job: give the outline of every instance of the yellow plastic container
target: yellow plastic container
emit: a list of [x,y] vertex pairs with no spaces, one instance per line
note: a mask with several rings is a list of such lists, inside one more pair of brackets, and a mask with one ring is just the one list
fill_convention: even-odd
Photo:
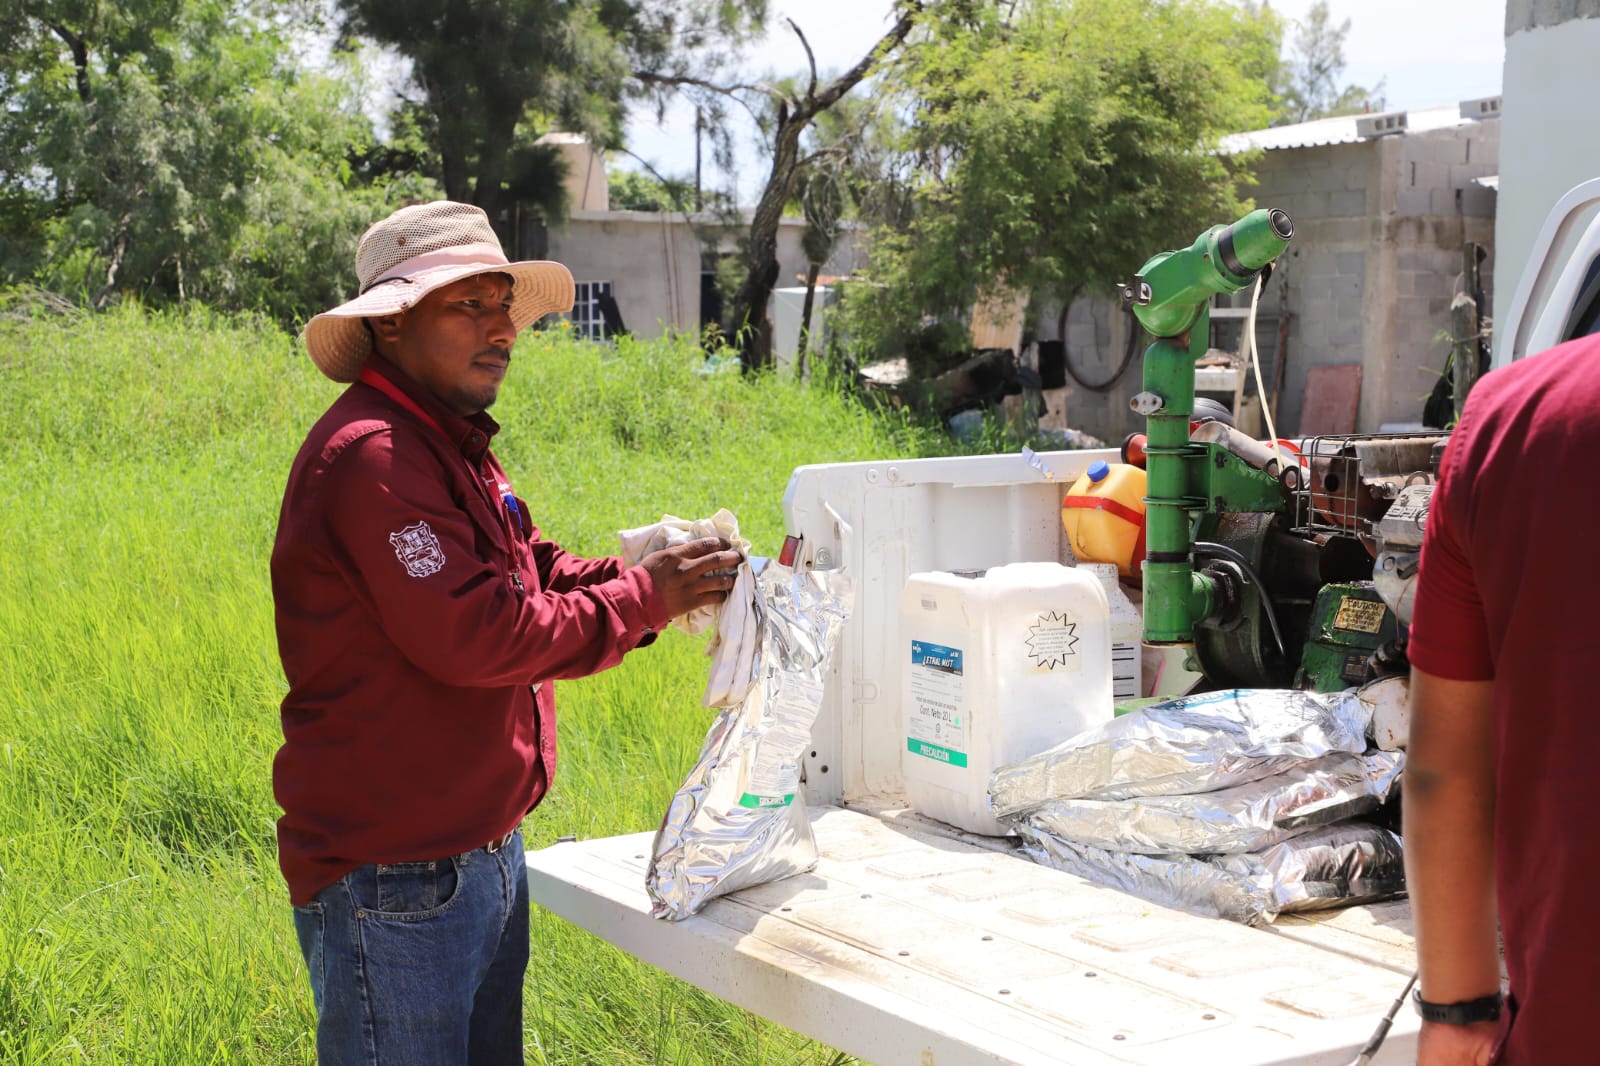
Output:
[[1132,465],[1097,461],[1069,489],[1063,499],[1062,522],[1074,554],[1079,561],[1115,564],[1124,577],[1141,578],[1145,547],[1145,515],[1146,471]]

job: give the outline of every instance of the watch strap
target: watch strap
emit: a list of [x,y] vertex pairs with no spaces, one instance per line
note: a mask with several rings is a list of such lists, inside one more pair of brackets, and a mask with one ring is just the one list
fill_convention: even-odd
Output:
[[1448,1025],[1463,1026],[1498,1020],[1503,1006],[1503,995],[1499,992],[1476,999],[1445,1004],[1429,1002],[1423,999],[1419,989],[1413,993],[1413,1003],[1417,1013],[1424,1021]]

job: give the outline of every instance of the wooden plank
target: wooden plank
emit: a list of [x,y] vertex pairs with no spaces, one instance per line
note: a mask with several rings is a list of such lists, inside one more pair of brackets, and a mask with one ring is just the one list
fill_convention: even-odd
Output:
[[1299,432],[1301,437],[1355,433],[1362,372],[1361,364],[1316,366],[1309,368],[1301,409]]
[[972,308],[971,327],[973,349],[1007,349],[1020,355],[1025,327],[1025,314],[1029,300],[1028,292],[1012,290],[1000,284],[984,290]]

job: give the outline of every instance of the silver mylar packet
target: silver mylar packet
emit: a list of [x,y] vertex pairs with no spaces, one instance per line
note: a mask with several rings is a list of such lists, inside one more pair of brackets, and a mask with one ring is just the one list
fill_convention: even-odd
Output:
[[1385,828],[1365,823],[1353,822],[1309,830],[1257,852],[1225,856],[1147,855],[1110,851],[1062,840],[1022,822],[1016,827],[1024,842],[1020,850],[1035,861],[1158,904],[1254,926],[1268,925],[1281,913],[1324,909],[1378,901],[1403,894],[1405,883],[1401,838]]
[[1341,822],[1375,811],[1387,798],[1405,766],[1404,752],[1375,750],[1361,756],[1339,751],[1256,781],[1195,795],[1140,797],[1124,800],[1056,799],[1015,818],[1057,838],[1108,850],[1155,855],[1173,853],[1233,853],[1258,851],[1309,828]]
[[696,764],[673,798],[656,833],[645,881],[654,916],[670,920],[686,919],[715,897],[811,869],[818,855],[800,787],[801,762],[811,743],[811,730],[822,701],[829,656],[850,609],[851,582],[841,571],[795,571],[773,560],[753,556],[748,560],[755,576],[755,618],[761,632],[754,681],[739,705],[723,709],[711,726]]
[[1279,689],[1235,689],[1177,698],[1146,706],[1081,734],[1039,754],[996,769],[989,780],[990,801],[995,816],[1002,819],[1031,810],[1052,799],[1085,798],[1107,800],[1207,792],[1264,778],[1334,752],[1365,753],[1371,710],[1350,691],[1324,694]]

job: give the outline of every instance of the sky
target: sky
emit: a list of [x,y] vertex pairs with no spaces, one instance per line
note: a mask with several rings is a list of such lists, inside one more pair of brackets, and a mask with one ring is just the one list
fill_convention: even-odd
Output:
[[[1348,18],[1343,83],[1374,87],[1381,79],[1388,110],[1424,108],[1495,95],[1500,91],[1504,48],[1504,0],[1328,0],[1335,24]],[[855,62],[890,27],[891,0],[770,0],[767,38],[751,52],[750,71],[795,75],[807,69],[804,51],[785,21],[787,15],[806,33],[822,72],[842,70]],[[627,128],[629,148],[665,175],[692,178],[694,163],[693,114],[688,108],[676,108],[658,125],[653,111],[636,111]],[[764,174],[760,150],[748,131],[742,138],[735,178],[741,202],[751,202]],[[1289,19],[1303,18],[1314,0],[1272,0],[1272,7]],[[702,168],[704,185],[726,188],[728,176],[715,171],[708,157]],[[623,169],[638,169],[634,160],[622,155],[613,161]]]

